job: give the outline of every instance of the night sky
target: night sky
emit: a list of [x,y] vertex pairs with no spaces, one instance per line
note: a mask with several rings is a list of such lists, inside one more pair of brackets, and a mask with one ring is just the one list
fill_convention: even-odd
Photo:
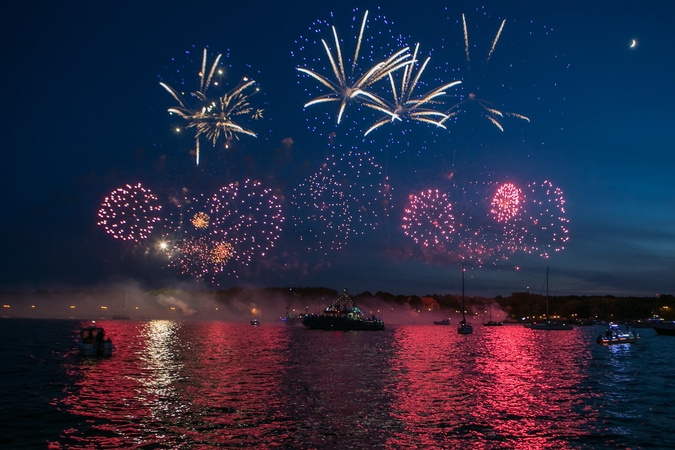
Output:
[[[552,2],[353,2],[143,2],[134,6],[123,2],[5,3],[2,8],[4,111],[2,147],[2,289],[86,288],[131,284],[147,289],[170,286],[203,289],[236,286],[321,286],[419,295],[460,292],[461,244],[458,236],[441,251],[426,251],[404,232],[402,219],[411,196],[433,189],[453,200],[478,186],[486,192],[482,201],[453,203],[453,214],[468,210],[476,225],[488,221],[493,190],[508,182],[525,189],[528,183],[549,181],[563,192],[568,242],[551,245],[549,258],[510,249],[484,226],[475,225],[476,234],[493,236],[484,259],[466,258],[468,295],[505,296],[516,291],[540,292],[549,266],[551,294],[655,295],[675,292],[675,181],[673,8],[667,1]],[[165,221],[175,198],[213,195],[220,187],[247,179],[259,181],[278,198],[285,220],[271,250],[254,253],[248,266],[231,259],[213,283],[209,274],[202,282],[170,265],[166,253],[157,249],[166,229],[160,221],[148,238],[137,243],[115,239],[96,223],[103,199],[116,188],[140,182],[157,196]],[[339,126],[336,122],[339,101],[302,107],[310,100],[331,91],[295,69],[303,66],[331,79],[332,73],[320,38],[335,47],[329,24],[337,29],[348,71],[365,9],[370,14],[357,72],[383,60],[404,45],[420,44],[419,61],[431,56],[415,96],[456,80],[464,81],[428,107],[445,112],[473,92],[500,111],[526,115],[531,122],[504,115],[500,132],[477,101],[466,101],[445,124],[447,129],[403,119],[363,135],[383,114],[351,100]],[[178,105],[159,82],[189,93],[200,87],[198,74],[205,46],[211,59],[223,53],[221,89],[232,90],[243,76],[255,79],[259,92],[249,98],[252,108],[262,110],[262,119],[241,116],[241,125],[258,134],[212,144],[202,137],[200,166],[195,166],[194,132],[167,109]],[[385,184],[389,197],[366,201],[379,190],[370,184],[353,188],[349,216],[334,216],[332,225],[310,220],[306,186],[324,163],[352,151],[380,168],[367,181]],[[372,87],[374,95],[390,98],[389,81],[385,78]],[[338,234],[351,230],[338,249],[330,249],[331,233]],[[466,16],[470,58],[465,55],[462,14]],[[503,19],[507,20],[488,62],[488,52]],[[550,235],[550,230],[540,231],[540,247]],[[327,233],[321,242],[313,238],[317,231]],[[353,172],[348,181],[357,185],[360,180]]]

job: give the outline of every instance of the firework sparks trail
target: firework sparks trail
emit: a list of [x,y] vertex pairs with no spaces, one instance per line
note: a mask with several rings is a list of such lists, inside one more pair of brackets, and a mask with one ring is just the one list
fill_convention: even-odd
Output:
[[[474,92],[470,92],[465,98],[451,107],[446,113],[446,117],[439,121],[441,124],[448,119],[457,115],[461,106],[470,102],[476,104],[481,108],[487,119],[501,131],[505,131],[500,121],[505,117],[514,117],[525,121],[529,123],[531,119],[521,114],[511,112],[503,111],[489,101],[478,98]],[[469,70],[470,66],[469,38],[468,31],[465,15],[462,13],[462,19],[464,38],[465,54]],[[487,56],[485,63],[489,63],[490,60],[502,33],[506,20],[504,19],[501,24],[493,41]]]
[[412,64],[408,47],[399,50],[383,61],[375,64],[359,76],[355,74],[364,32],[367,21],[368,12],[366,10],[358,37],[350,74],[348,76],[345,69],[340,42],[335,26],[331,27],[335,45],[335,56],[325,40],[321,39],[323,45],[332,70],[333,80],[308,68],[298,67],[298,71],[314,79],[333,92],[316,98],[303,105],[305,108],[316,104],[328,102],[340,102],[336,123],[340,124],[346,107],[350,100],[358,101],[362,98],[368,103],[370,107],[386,114],[391,114],[385,102],[369,91],[372,85],[397,70]]
[[200,195],[185,202],[185,205],[178,205],[179,212],[167,225],[167,241],[173,241],[172,245],[167,245],[166,254],[169,259],[169,266],[176,267],[182,274],[191,274],[198,280],[203,280],[210,276],[211,281],[215,283],[216,276],[224,272],[236,276],[237,267],[250,265],[254,257],[264,257],[279,237],[283,220],[279,198],[257,181],[247,180],[241,183],[232,183],[223,187],[213,196]]
[[256,93],[259,89],[255,86],[255,80],[244,77],[234,89],[215,99],[209,96],[208,90],[212,84],[212,80],[222,56],[218,54],[206,76],[207,58],[207,49],[204,49],[201,70],[199,74],[200,81],[198,90],[190,93],[197,101],[197,106],[193,107],[174,89],[165,83],[160,82],[161,86],[170,93],[180,106],[167,109],[169,113],[176,114],[188,122],[187,128],[195,128],[196,166],[200,164],[200,137],[204,136],[210,141],[214,147],[220,138],[237,138],[241,134],[257,137],[256,133],[237,124],[234,120],[239,116],[252,114],[253,119],[262,118],[262,109],[254,110],[249,103],[249,94],[245,92],[252,87]]
[[159,214],[162,209],[157,198],[150,190],[143,187],[140,182],[133,186],[128,184],[124,187],[113,190],[104,200],[98,212],[99,220],[96,225],[104,227],[105,231],[117,239],[138,242],[147,238],[153,229],[153,224],[160,220]]
[[[428,56],[413,79],[413,68],[416,61],[420,44],[416,44],[413,56],[413,64],[403,67],[403,74],[400,86],[400,92],[398,92],[392,71],[388,75],[391,85],[393,103],[387,103],[388,113],[385,117],[379,120],[365,132],[364,136],[385,124],[396,120],[400,120],[404,117],[421,122],[432,124],[445,129],[441,121],[449,118],[446,114],[423,106],[431,104],[436,98],[446,94],[446,90],[461,83],[461,81],[453,81],[430,91],[418,98],[413,98],[413,93],[430,59]],[[372,108],[373,104],[366,101],[365,105]],[[378,104],[376,110],[381,110]]]
[[[296,188],[292,201],[298,212],[295,216],[297,229],[301,232],[301,240],[312,238],[315,242],[307,242],[308,250],[338,250],[347,245],[348,238],[352,235],[360,235],[379,226],[381,220],[388,215],[391,206],[392,190],[387,177],[382,175],[382,170],[372,156],[352,151],[339,155],[331,155],[319,169]],[[302,235],[304,228],[308,228],[308,236]]]
[[467,63],[468,64],[470,65],[469,41],[468,31],[465,16],[466,15],[462,14],[462,18],[464,35],[465,51]]
[[486,63],[489,63],[491,57],[493,53],[499,39],[501,35],[503,28],[505,24],[506,20],[504,19],[501,24],[499,29],[494,39],[491,47],[489,51],[488,55],[486,59]]
[[543,258],[549,258],[552,252],[558,252],[564,250],[566,244],[569,240],[569,233],[568,228],[569,220],[565,216],[565,201],[562,190],[549,181],[545,181],[541,183],[529,183],[523,195],[523,206],[522,211],[517,221],[518,232],[514,237],[512,246],[529,254],[537,254]]

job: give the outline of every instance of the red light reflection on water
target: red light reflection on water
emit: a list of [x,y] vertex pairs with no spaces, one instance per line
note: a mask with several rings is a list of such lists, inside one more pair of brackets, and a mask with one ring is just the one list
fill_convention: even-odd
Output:
[[589,336],[580,330],[547,332],[527,329],[520,326],[476,327],[473,336],[458,335],[454,327],[418,326],[391,327],[382,332],[317,332],[298,327],[237,325],[218,322],[102,322],[118,349],[110,359],[68,357],[68,372],[73,384],[65,388],[65,399],[57,405],[72,417],[53,448],[74,446],[122,448],[242,446],[252,448],[283,446],[294,448],[565,448],[596,428],[589,422],[598,421],[597,401],[588,381],[591,357]]
[[468,446],[486,448],[566,448],[559,438],[567,439],[588,434],[587,425],[596,415],[585,408],[578,387],[583,384],[590,355],[588,344],[577,331],[537,331],[518,326],[490,327],[476,327],[474,335],[465,336],[457,334],[455,328],[439,327],[406,327],[397,329],[398,353],[392,364],[401,374],[396,390],[398,399],[392,406],[393,414],[407,424],[405,428],[389,440],[387,444],[396,447],[414,445],[426,448],[464,448]]
[[[61,404],[69,413],[85,418],[72,428],[63,431],[60,441],[50,443],[51,448],[85,445],[89,447],[132,448],[147,446],[177,447],[189,442],[207,446],[230,445],[250,445],[255,442],[254,436],[268,432],[264,424],[278,409],[279,401],[274,400],[283,364],[282,349],[286,347],[283,327],[262,327],[255,333],[249,333],[249,327],[218,322],[181,322],[166,320],[155,320],[146,322],[100,322],[118,349],[109,359],[75,358],[67,371],[75,381]],[[246,434],[232,431],[246,429]]]

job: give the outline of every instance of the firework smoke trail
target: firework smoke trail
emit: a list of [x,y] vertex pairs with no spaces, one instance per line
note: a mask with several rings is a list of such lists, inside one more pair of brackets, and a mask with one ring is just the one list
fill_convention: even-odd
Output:
[[[382,169],[369,154],[349,151],[345,153],[330,156],[322,166],[295,189],[292,202],[297,209],[295,216],[296,228],[301,234],[301,241],[315,241],[315,245],[311,242],[307,242],[308,250],[338,250],[347,245],[348,239],[351,235],[361,235],[378,227],[383,219],[388,215],[391,208],[392,191],[388,178],[382,174]],[[308,229],[309,235],[303,234],[303,229]]]
[[350,100],[361,100],[361,96],[369,103],[371,107],[389,115],[386,103],[373,94],[368,90],[372,85],[393,72],[412,63],[411,56],[407,47],[399,50],[383,61],[376,64],[364,72],[360,77],[356,78],[355,71],[363,38],[368,12],[366,10],[362,23],[356,46],[355,54],[352,63],[352,70],[350,76],[346,76],[340,41],[335,27],[331,26],[335,44],[336,58],[325,40],[321,39],[335,79],[334,82],[308,68],[298,67],[298,71],[314,79],[333,92],[316,98],[303,105],[305,108],[320,103],[339,101],[340,105],[337,116],[337,124],[340,124],[345,108]]
[[105,231],[116,239],[138,242],[147,238],[153,229],[153,224],[160,220],[159,214],[162,208],[157,198],[150,190],[143,187],[140,182],[133,186],[128,184],[124,187],[113,190],[104,200],[98,212],[99,220],[96,225],[104,227]]
[[[256,119],[262,117],[262,110],[253,110],[248,101],[250,96],[244,92],[255,85],[255,81],[244,77],[236,87],[222,96],[214,98],[210,97],[208,91],[221,58],[223,54],[218,54],[207,74],[207,49],[204,49],[200,74],[199,90],[190,93],[197,101],[197,107],[191,107],[176,90],[164,82],[159,83],[178,102],[179,106],[167,109],[170,114],[176,114],[188,122],[187,128],[195,128],[196,165],[200,164],[200,137],[205,136],[215,146],[219,137],[232,138],[242,134],[257,137],[255,133],[234,122],[234,118],[238,116],[252,114],[252,118]],[[254,93],[259,91],[256,86]]]
[[[438,97],[446,94],[446,90],[461,83],[461,81],[455,81],[443,85],[427,93],[420,97],[412,99],[412,96],[421,76],[430,60],[428,56],[413,79],[412,77],[414,64],[417,60],[417,56],[420,44],[416,44],[413,56],[413,64],[406,66],[403,70],[403,75],[400,87],[400,94],[397,90],[393,75],[390,71],[388,75],[391,85],[391,89],[393,97],[393,103],[388,104],[388,115],[378,121],[365,132],[364,137],[384,124],[398,120],[402,120],[401,117],[407,117],[411,120],[432,124],[438,127],[445,128],[441,121],[448,119],[447,115],[441,112],[427,108],[423,108],[424,105],[428,105]],[[373,108],[372,104],[366,102],[364,105]]]

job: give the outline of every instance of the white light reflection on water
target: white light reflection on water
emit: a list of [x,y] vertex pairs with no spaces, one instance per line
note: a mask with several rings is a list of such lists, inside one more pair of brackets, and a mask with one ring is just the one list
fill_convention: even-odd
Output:
[[143,325],[140,336],[141,348],[136,352],[141,361],[141,373],[135,379],[145,388],[137,394],[139,402],[146,403],[150,408],[152,416],[158,419],[169,417],[179,418],[189,407],[180,401],[176,386],[181,377],[183,366],[182,352],[189,349],[189,342],[182,342],[178,334],[181,327],[180,322],[169,320],[152,320]]

